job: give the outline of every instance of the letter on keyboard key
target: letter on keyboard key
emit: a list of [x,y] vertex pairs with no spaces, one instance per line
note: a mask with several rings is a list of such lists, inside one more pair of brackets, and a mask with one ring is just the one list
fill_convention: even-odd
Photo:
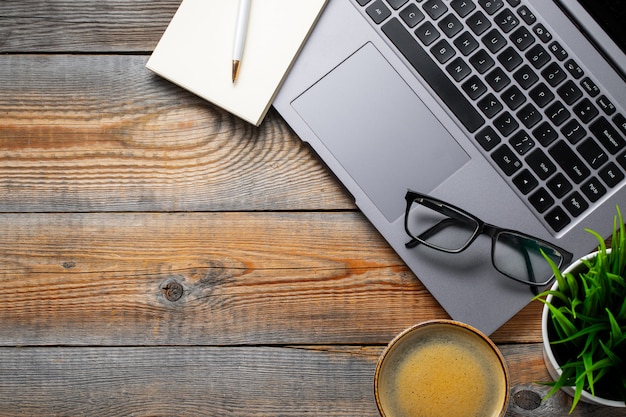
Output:
[[603,117],[601,117],[590,125],[590,129],[593,134],[611,154],[615,154],[625,147],[626,142],[612,125]]
[[510,176],[520,169],[522,165],[521,161],[518,158],[512,150],[505,144],[496,149],[492,154],[492,157],[497,164],[507,176]]
[[440,98],[449,108],[452,112],[466,128],[470,132],[474,132],[486,122],[478,111],[467,99],[464,95],[432,59],[428,54],[406,29],[403,25],[397,18],[393,18],[382,26],[382,30],[390,40],[399,50],[405,57],[408,61],[430,86],[437,90]]
[[519,126],[518,122],[507,112],[504,112],[494,120],[494,125],[500,132],[504,137],[508,136],[516,130]]
[[595,202],[599,200],[602,196],[606,194],[606,188],[595,178],[593,178],[581,185],[581,189],[583,192],[591,202]]
[[578,184],[590,176],[590,170],[586,167],[584,163],[562,139],[554,145],[549,151],[550,154],[554,159],[563,169],[568,176],[577,184]]

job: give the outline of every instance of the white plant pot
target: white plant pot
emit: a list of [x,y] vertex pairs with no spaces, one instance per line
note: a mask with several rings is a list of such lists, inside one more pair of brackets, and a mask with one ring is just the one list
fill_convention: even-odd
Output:
[[[547,305],[544,305],[542,313],[542,324],[543,356],[550,376],[555,380],[560,376],[562,372],[559,365],[556,360],[549,341],[548,334],[549,309]],[[626,407],[626,403],[624,402],[606,399],[599,397],[593,395],[587,391],[583,391],[581,397],[581,401],[592,404],[614,407]],[[594,252],[576,261],[563,271],[563,275],[573,272],[580,268],[582,269],[587,267],[580,261],[594,258],[598,252]],[[564,387],[561,389],[573,398],[575,390],[574,387]],[[558,284],[556,281],[550,290],[557,290]],[[546,300],[551,303],[553,296],[549,295]],[[610,252],[609,248],[606,252]]]

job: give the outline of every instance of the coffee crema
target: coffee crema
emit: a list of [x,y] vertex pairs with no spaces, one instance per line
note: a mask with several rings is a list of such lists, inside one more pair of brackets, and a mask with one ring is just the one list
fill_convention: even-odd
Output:
[[377,386],[377,397],[385,417],[499,417],[507,403],[508,387],[505,367],[500,356],[489,343],[471,330],[459,326],[433,323],[403,335],[390,346],[378,375]]

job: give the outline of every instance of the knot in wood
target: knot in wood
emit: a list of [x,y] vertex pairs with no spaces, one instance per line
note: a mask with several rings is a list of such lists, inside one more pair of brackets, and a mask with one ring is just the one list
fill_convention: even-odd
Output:
[[175,281],[169,281],[162,289],[163,293],[165,297],[168,301],[173,302],[180,300],[183,295],[184,290],[183,286],[179,283]]
[[513,401],[516,405],[522,409],[527,410],[535,410],[541,406],[541,396],[537,393],[533,391],[529,390],[521,390],[514,393],[513,396]]

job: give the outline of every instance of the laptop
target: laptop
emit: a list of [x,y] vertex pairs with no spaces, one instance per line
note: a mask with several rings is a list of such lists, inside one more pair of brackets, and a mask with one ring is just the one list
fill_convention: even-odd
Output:
[[315,152],[351,194],[355,203],[453,319],[464,321],[489,335],[529,303],[533,296],[528,286],[507,278],[491,265],[491,238],[481,235],[464,252],[449,254],[422,246],[406,248],[409,237],[404,229],[405,195],[409,189],[451,203],[488,223],[539,237],[571,252],[575,259],[597,248],[597,241],[585,228],[610,236],[617,205],[626,211],[626,41],[624,25],[626,6],[617,0],[330,0],[273,104],[284,119]]

